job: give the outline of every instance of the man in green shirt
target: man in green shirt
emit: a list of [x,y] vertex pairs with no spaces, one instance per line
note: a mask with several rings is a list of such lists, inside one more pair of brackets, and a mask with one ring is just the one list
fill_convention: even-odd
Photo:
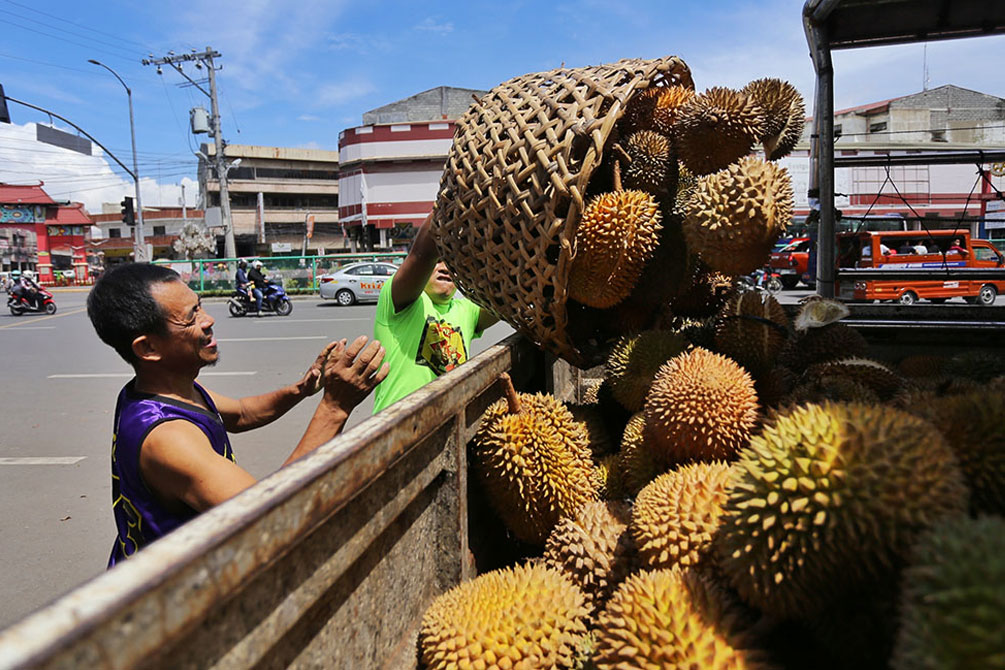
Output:
[[456,287],[447,270],[446,264],[438,259],[430,225],[431,215],[420,228],[409,253],[393,277],[383,285],[378,301],[374,332],[386,351],[385,361],[391,369],[385,380],[376,387],[374,398],[374,414],[468,360],[470,342],[498,320],[495,315],[464,298],[455,297]]

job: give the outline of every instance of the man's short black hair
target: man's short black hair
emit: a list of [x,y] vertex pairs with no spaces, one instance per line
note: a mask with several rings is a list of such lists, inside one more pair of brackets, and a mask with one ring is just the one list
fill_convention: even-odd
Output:
[[88,315],[100,339],[113,348],[131,365],[138,361],[131,347],[136,337],[149,334],[163,335],[167,333],[166,316],[151,294],[151,285],[182,280],[177,272],[166,267],[144,263],[127,263],[114,267],[103,274],[91,291],[87,300]]

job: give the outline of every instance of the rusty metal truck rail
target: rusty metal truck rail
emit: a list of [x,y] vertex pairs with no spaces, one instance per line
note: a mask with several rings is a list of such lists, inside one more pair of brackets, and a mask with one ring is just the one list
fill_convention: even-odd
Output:
[[498,374],[509,371],[520,389],[543,376],[544,356],[515,335],[424,388],[155,543],[129,561],[87,583],[0,633],[0,668],[269,668],[286,666],[340,668],[416,667],[414,639],[421,616],[434,596],[475,572],[467,545],[466,446],[485,407],[501,395]]

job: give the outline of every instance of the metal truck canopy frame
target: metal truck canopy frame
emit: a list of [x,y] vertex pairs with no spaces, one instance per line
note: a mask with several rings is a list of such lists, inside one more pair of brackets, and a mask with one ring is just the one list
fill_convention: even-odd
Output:
[[[835,297],[834,139],[833,68],[831,50],[970,37],[1005,34],[1005,3],[982,0],[807,0],[803,9],[804,28],[817,77],[813,116],[814,127],[811,142],[811,191],[815,180],[819,193],[820,215],[817,248],[817,292],[824,297]],[[890,162],[922,164],[930,158],[923,155],[891,157]],[[1000,159],[989,153],[986,157],[989,162]],[[958,158],[963,162],[971,162],[972,156]]]

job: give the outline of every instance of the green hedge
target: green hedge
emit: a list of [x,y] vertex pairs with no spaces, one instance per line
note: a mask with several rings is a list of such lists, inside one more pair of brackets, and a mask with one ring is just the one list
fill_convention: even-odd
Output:
[[[199,292],[194,286],[193,290],[202,297],[230,297],[234,291],[227,289],[210,289]],[[288,295],[318,295],[318,291],[308,287],[306,288],[286,288],[285,290]]]

